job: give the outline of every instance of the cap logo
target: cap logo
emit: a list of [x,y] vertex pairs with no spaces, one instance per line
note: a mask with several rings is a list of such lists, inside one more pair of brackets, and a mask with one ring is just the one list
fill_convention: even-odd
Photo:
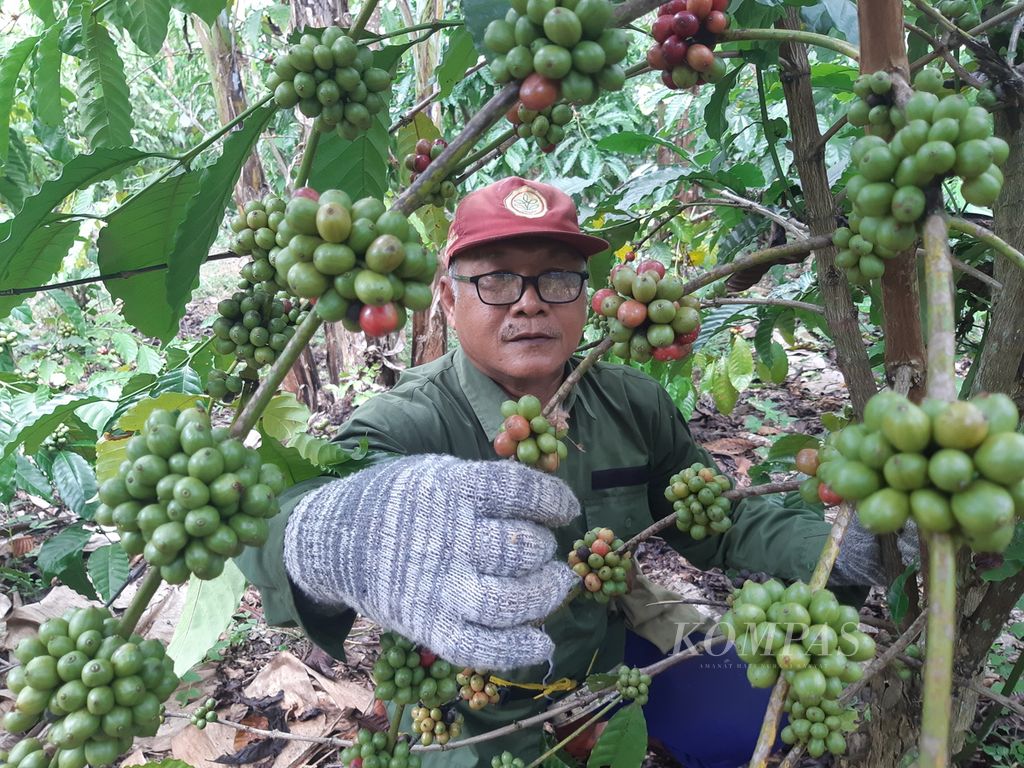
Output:
[[529,186],[521,186],[512,192],[504,199],[503,204],[506,209],[517,216],[525,218],[540,218],[547,214],[548,210],[547,202],[542,195]]

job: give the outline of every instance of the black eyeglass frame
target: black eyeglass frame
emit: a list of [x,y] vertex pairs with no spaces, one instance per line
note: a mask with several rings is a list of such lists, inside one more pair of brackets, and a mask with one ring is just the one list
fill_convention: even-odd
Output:
[[[538,275],[528,276],[506,270],[497,270],[475,276],[451,275],[452,279],[459,282],[472,283],[476,289],[477,296],[482,303],[489,306],[510,306],[520,301],[525,293],[527,286],[532,285],[540,300],[549,304],[568,304],[578,300],[589,277],[589,271],[559,270],[549,270]],[[513,301],[505,302],[490,302],[484,299],[480,292],[479,281],[486,277],[490,277],[496,275],[513,275],[521,279],[521,289],[519,294]],[[542,296],[539,282],[541,278],[554,274],[571,274],[580,277],[579,289],[571,299],[560,301],[550,301]]]

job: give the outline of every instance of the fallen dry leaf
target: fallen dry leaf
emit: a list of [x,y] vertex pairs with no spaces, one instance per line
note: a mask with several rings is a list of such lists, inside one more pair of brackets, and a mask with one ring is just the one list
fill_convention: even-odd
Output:
[[722,438],[704,443],[703,447],[709,452],[716,455],[736,456],[740,456],[757,447],[760,444],[744,438]]
[[40,624],[47,619],[60,616],[69,608],[89,605],[90,601],[70,588],[62,585],[52,588],[43,599],[37,602],[14,608],[7,617],[7,630],[0,639],[0,650],[12,650],[20,640],[36,633]]

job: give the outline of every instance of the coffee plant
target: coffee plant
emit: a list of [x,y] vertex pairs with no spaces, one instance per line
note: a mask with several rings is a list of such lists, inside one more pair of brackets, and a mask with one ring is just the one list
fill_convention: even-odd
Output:
[[[358,469],[360,456],[309,433],[307,407],[280,389],[324,323],[335,323],[320,351],[346,333],[363,335],[375,355],[420,364],[447,330],[432,310],[439,252],[458,196],[508,174],[556,181],[578,199],[583,227],[612,243],[588,262],[592,290],[584,358],[566,381],[567,392],[600,357],[653,375],[687,418],[703,393],[727,416],[749,388],[786,382],[790,352],[810,339],[830,345],[850,398],[849,413],[822,415],[830,436],[782,435],[747,477],[728,478],[706,460],[675,470],[663,492],[672,512],[627,542],[603,526],[589,531],[565,555],[584,597],[601,605],[628,591],[638,542],[664,528],[728,543],[742,496],[797,488],[769,475],[798,470],[804,502],[835,507],[833,532],[807,582],[746,581],[720,624],[732,632],[752,685],[775,688],[752,764],[764,765],[783,713],[782,743],[815,757],[847,754],[852,731],[866,733],[865,765],[942,767],[963,738],[950,724],[972,722],[974,698],[955,696],[953,670],[978,670],[1022,590],[1018,519],[1024,506],[1024,446],[1019,429],[1023,259],[1020,223],[1021,4],[957,0],[807,5],[691,0],[615,3],[604,0],[464,1],[407,28],[395,3],[365,0],[351,18],[288,23],[285,5],[259,6],[244,24],[217,2],[136,3],[89,0],[68,4],[33,2],[5,13],[0,93],[0,504],[41,499],[76,519],[33,555],[42,586],[56,579],[110,605],[136,565],[146,573],[122,615],[92,605],[49,619],[15,648],[5,684],[15,697],[4,717],[4,767],[110,766],[159,728],[177,675],[207,652],[182,631],[180,658],[134,630],[161,582],[190,583],[198,599],[223,606],[230,558],[264,543],[281,493],[304,478]],[[457,668],[411,641],[386,632],[372,673],[375,697],[393,708],[386,731],[361,726],[339,760],[354,768],[417,767],[425,750],[458,748],[467,710],[500,709],[512,683],[487,670]],[[908,658],[864,673],[876,643],[825,585],[851,517],[882,537],[916,526],[924,543],[921,584],[888,562],[890,617]],[[564,477],[572,470],[563,392],[547,403],[529,395],[503,404],[494,453]],[[594,764],[641,765],[647,740],[636,724],[661,669],[613,667],[586,680],[601,704],[594,721],[624,701],[596,745]],[[215,75],[216,114],[206,70],[191,58],[167,59],[197,38]],[[225,288],[200,268],[219,259],[239,259]],[[188,718],[199,729],[216,720],[215,700],[205,700]],[[528,761],[504,751],[491,765],[524,767]],[[194,299],[217,308],[195,324]],[[857,699],[864,684],[895,693]],[[247,107],[242,82],[262,83]],[[109,542],[94,550],[85,545],[98,532]]]

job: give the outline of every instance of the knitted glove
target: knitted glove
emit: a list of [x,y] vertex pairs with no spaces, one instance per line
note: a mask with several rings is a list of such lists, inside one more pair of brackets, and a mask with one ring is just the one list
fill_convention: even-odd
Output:
[[[878,537],[863,528],[858,518],[854,515],[844,537],[840,551],[829,580],[830,586],[859,586],[882,585],[887,583],[882,565]],[[913,521],[909,521],[898,535],[897,544],[904,565],[908,565],[918,559],[920,554],[917,526]]]
[[314,491],[293,510],[285,535],[284,563],[292,582],[315,603],[328,611],[345,605],[435,652],[452,663],[494,670],[505,670],[548,661],[554,649],[551,639],[534,625],[558,607],[577,579],[565,563],[553,561],[557,542],[549,529],[567,524],[579,514],[579,505],[570,488],[558,479],[510,461],[468,461],[441,455],[416,455],[371,467]]

